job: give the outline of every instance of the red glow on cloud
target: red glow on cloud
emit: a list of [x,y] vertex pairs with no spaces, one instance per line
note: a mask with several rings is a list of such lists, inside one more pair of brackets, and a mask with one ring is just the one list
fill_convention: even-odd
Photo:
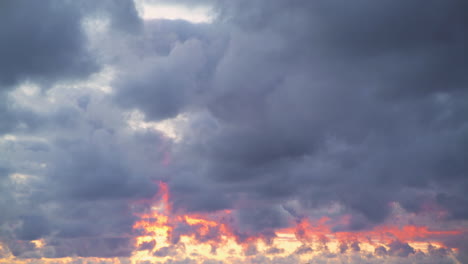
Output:
[[[426,226],[408,225],[403,226],[381,225],[369,230],[333,232],[334,225],[349,222],[349,216],[345,216],[337,222],[327,217],[323,217],[317,220],[306,218],[296,220],[287,228],[274,230],[274,236],[270,237],[259,234],[247,234],[236,232],[231,209],[207,214],[199,213],[181,214],[172,212],[169,189],[166,183],[160,182],[157,196],[150,212],[138,215],[141,219],[134,224],[134,228],[143,232],[142,239],[136,240],[139,245],[149,239],[155,239],[157,245],[175,245],[184,239],[191,245],[201,244],[210,246],[213,254],[221,247],[234,243],[246,253],[259,243],[266,245],[272,245],[277,238],[282,237],[281,243],[295,242],[295,247],[315,244],[325,246],[321,249],[328,249],[327,244],[332,242],[343,243],[354,243],[358,245],[362,243],[373,246],[387,245],[396,240],[407,243],[420,242],[427,242],[435,245],[444,246],[442,241],[449,236],[459,235],[464,231],[458,230],[433,230]],[[283,239],[287,236],[291,239]]]

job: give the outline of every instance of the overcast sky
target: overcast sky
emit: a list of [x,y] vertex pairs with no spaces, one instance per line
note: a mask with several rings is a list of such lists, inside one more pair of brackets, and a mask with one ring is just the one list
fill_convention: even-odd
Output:
[[[40,0],[0,0],[0,263],[146,264],[166,263],[468,263],[468,2],[463,0],[159,0]],[[156,225],[168,226],[167,240],[157,238]],[[197,243],[211,248],[208,253],[193,248]],[[224,251],[232,243],[238,247]]]

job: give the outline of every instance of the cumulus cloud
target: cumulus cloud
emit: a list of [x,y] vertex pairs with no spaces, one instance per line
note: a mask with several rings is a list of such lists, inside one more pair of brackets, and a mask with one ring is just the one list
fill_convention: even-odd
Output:
[[[329,239],[320,232],[315,238],[299,227],[294,231],[303,244],[289,256],[272,244],[276,230],[290,227],[306,219],[318,220],[327,217],[331,232],[357,232],[385,224],[414,224],[415,218],[438,230],[465,228],[468,215],[468,170],[467,73],[467,4],[462,1],[335,1],[199,0],[155,1],[159,3],[211,7],[214,19],[211,23],[192,23],[180,20],[141,20],[133,1],[47,1],[38,2],[8,1],[0,4],[0,109],[0,240],[0,256],[11,254],[19,258],[100,257],[129,257],[135,250],[148,251],[155,257],[168,258],[168,263],[193,263],[197,260],[174,258],[183,251],[180,240],[182,233],[192,236],[201,243],[219,241],[219,228],[210,227],[203,235],[195,226],[173,225],[171,244],[156,248],[155,240],[136,246],[134,239],[138,232],[133,227],[139,213],[152,209],[148,203],[158,191],[157,182],[163,180],[169,185],[171,210],[176,213],[207,213],[231,209],[231,218],[222,223],[231,228],[239,243],[249,243],[252,236],[261,237],[268,247],[264,256],[255,244],[248,245],[244,253],[250,263],[295,263],[308,254],[317,254],[316,263],[331,261],[380,263],[383,259],[400,263],[436,258],[442,263],[457,254],[464,261],[465,231],[449,237],[438,234],[439,241],[460,252],[430,246],[424,253],[398,237],[385,245],[376,245],[373,254],[365,254],[364,245],[352,238],[340,242],[336,255],[328,249]],[[172,121],[176,118],[183,120],[171,127],[178,132],[177,140],[152,127],[155,122]],[[396,208],[415,217],[394,219]],[[325,253],[319,256],[311,242],[318,242]],[[43,239],[47,247],[40,249],[31,241]],[[144,117],[135,121],[135,112]]]
[[[2,26],[0,32],[5,38],[0,53],[5,54],[0,67],[5,69],[0,75],[1,85],[0,103],[2,123],[0,127],[1,174],[0,181],[1,197],[0,244],[5,247],[15,256],[27,258],[39,257],[97,256],[104,257],[129,256],[134,248],[133,225],[135,218],[130,209],[129,201],[152,197],[158,188],[153,183],[154,172],[164,151],[160,146],[164,136],[158,132],[147,130],[132,131],[126,123],[127,119],[121,112],[113,112],[112,103],[106,99],[105,93],[92,87],[87,78],[93,81],[100,78],[98,58],[88,47],[87,36],[83,24],[90,15],[102,19],[111,16],[121,23],[128,18],[120,17],[117,10],[105,8],[115,3],[110,1],[96,7],[90,7],[81,2],[65,3],[54,1],[46,1],[39,3],[27,3],[23,1],[8,1],[3,4]],[[37,253],[30,241],[41,239],[48,245],[47,250]],[[147,163],[138,156],[146,156],[151,162]],[[153,143],[155,148],[148,148]],[[122,29],[115,25],[117,31]]]
[[[466,126],[462,114],[466,107],[465,79],[461,73],[466,68],[465,61],[457,59],[466,40],[460,29],[467,23],[460,12],[460,2],[443,4],[435,2],[416,4],[389,1],[378,5],[364,1],[342,5],[324,2],[265,3],[261,1],[251,3],[241,2],[223,5],[231,31],[220,60],[213,59],[203,50],[197,53],[206,57],[198,60],[200,67],[206,60],[217,61],[215,69],[201,66],[191,84],[177,84],[177,101],[170,104],[183,112],[191,108],[209,111],[203,118],[187,128],[185,142],[175,151],[174,176],[170,183],[175,192],[193,178],[204,183],[199,195],[194,194],[180,204],[200,210],[199,199],[210,194],[214,197],[230,197],[224,206],[230,206],[244,195],[252,199],[277,203],[292,198],[298,199],[304,206],[312,209],[336,200],[354,212],[352,230],[384,221],[390,212],[389,202],[400,202],[408,210],[417,212],[428,199],[420,199],[420,193],[408,191],[414,189],[426,192],[428,198],[448,209],[453,217],[462,217],[465,164],[466,156],[463,151]],[[162,85],[137,86],[146,93],[167,88],[167,92],[175,93],[171,85]],[[158,118],[153,109],[145,109],[145,100],[140,100],[142,110],[151,118]],[[192,167],[191,176],[177,172],[181,163]],[[209,48],[210,41],[194,36],[194,40]],[[379,22],[372,23],[362,21],[363,16]],[[195,92],[190,101],[185,98],[187,92]],[[452,26],[443,26],[449,20]],[[217,38],[225,38],[220,32]],[[183,45],[192,45],[190,40]],[[167,116],[168,111],[159,111]]]
[[1,70],[0,81],[1,87],[8,87],[25,79],[31,79],[49,82],[53,80],[68,78],[79,78],[84,77],[97,69],[96,61],[86,49],[86,37],[81,26],[82,13],[72,4],[55,1],[47,1],[30,3],[26,1],[6,1],[2,6],[1,25],[0,33],[3,40],[0,49],[0,55],[3,59],[0,65]]

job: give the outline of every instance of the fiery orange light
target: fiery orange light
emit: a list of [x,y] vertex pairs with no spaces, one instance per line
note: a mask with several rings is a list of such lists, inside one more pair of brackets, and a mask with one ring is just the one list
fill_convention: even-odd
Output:
[[[232,210],[224,210],[209,214],[197,213],[181,214],[172,212],[171,199],[168,184],[160,182],[158,194],[149,202],[143,201],[137,202],[149,205],[148,211],[138,214],[139,220],[134,223],[133,228],[141,234],[135,238],[135,249],[129,263],[136,264],[148,262],[166,261],[176,258],[183,259],[183,256],[198,257],[198,262],[203,263],[203,258],[207,258],[236,263],[235,259],[255,257],[256,252],[274,257],[279,256],[285,257],[295,253],[304,262],[308,261],[322,252],[338,252],[343,248],[349,248],[353,245],[357,245],[362,250],[373,253],[376,248],[383,245],[388,248],[388,244],[395,240],[407,243],[417,250],[427,251],[428,244],[439,248],[445,246],[442,241],[445,237],[465,234],[467,230],[433,230],[426,226],[407,225],[403,226],[388,225],[378,226],[370,230],[333,232],[333,227],[337,224],[346,224],[350,216],[345,216],[338,221],[325,217],[316,220],[305,218],[297,219],[290,223],[290,227],[274,230],[273,237],[264,237],[258,234],[239,234],[233,224],[234,215]],[[7,259],[0,260],[1,264],[12,263],[31,263],[17,259],[10,255]],[[55,259],[54,263],[72,263],[76,258]],[[38,249],[43,248],[47,245],[44,240],[32,241]],[[117,259],[102,263],[121,263]],[[458,252],[458,249],[452,248],[452,252]],[[50,263],[45,258],[43,263]],[[99,257],[92,259],[98,261]]]
[[[303,218],[291,223],[291,227],[275,230],[273,239],[256,234],[248,235],[242,233],[242,238],[234,230],[232,223],[232,210],[225,210],[210,214],[178,214],[172,212],[168,185],[164,183],[159,183],[158,201],[153,206],[151,212],[140,215],[140,221],[135,223],[134,228],[142,230],[144,234],[137,240],[138,246],[143,242],[153,239],[157,241],[156,250],[175,244],[181,241],[200,255],[216,256],[221,259],[226,258],[233,252],[245,252],[252,250],[252,246],[265,250],[270,247],[283,248],[276,253],[286,255],[297,251],[301,248],[315,245],[320,249],[337,250],[340,244],[358,243],[362,247],[373,251],[375,247],[387,244],[395,240],[412,243],[419,248],[423,248],[425,241],[440,247],[445,246],[438,239],[443,237],[462,234],[462,230],[432,230],[425,226],[406,225],[401,227],[397,226],[378,226],[370,230],[338,232],[333,232],[333,220],[327,217],[316,220]],[[341,222],[349,221],[349,216],[344,216]]]

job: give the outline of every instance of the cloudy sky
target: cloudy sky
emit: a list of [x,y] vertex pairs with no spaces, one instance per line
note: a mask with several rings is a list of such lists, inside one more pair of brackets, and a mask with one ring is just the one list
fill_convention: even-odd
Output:
[[468,263],[468,2],[463,0],[287,0],[10,0],[0,1],[0,264],[178,264],[288,263]]

